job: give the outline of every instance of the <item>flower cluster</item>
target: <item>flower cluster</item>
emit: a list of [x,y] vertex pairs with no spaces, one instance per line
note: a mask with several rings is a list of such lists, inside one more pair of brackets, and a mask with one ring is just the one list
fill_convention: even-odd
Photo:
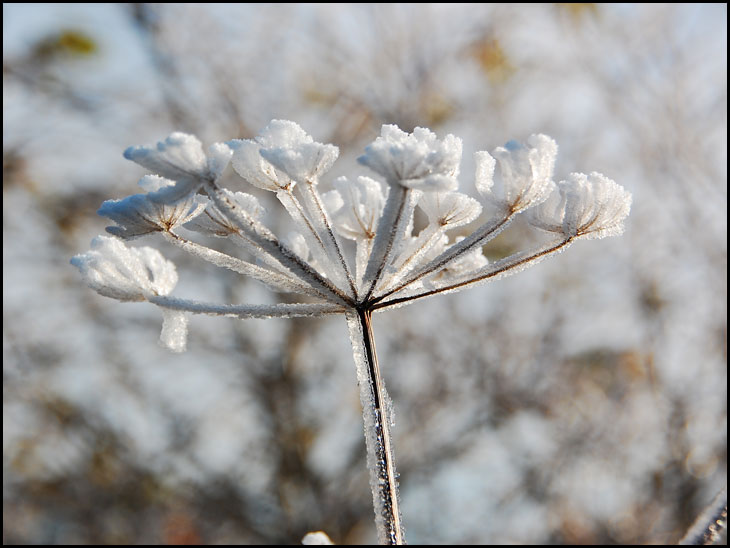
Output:
[[[116,238],[100,236],[92,242],[92,250],[72,258],[88,285],[101,294],[123,301],[147,301],[163,309],[162,343],[175,351],[184,351],[187,332],[187,314],[198,313],[244,318],[346,315],[360,390],[378,538],[382,544],[403,544],[405,540],[398,502],[398,484],[390,435],[390,405],[375,355],[370,316],[374,311],[407,304],[432,295],[454,291],[518,271],[560,251],[579,238],[598,238],[621,233],[632,197],[616,183],[597,173],[570,175],[566,181],[552,182],[557,145],[546,135],[532,135],[524,145],[513,141],[491,152],[476,152],[476,186],[482,202],[457,191],[462,143],[451,134],[441,140],[428,129],[417,128],[410,134],[388,124],[358,160],[383,180],[362,176],[353,179],[335,178],[332,191],[319,193],[320,177],[331,169],[340,152],[336,146],[317,142],[294,122],[274,120],[254,139],[214,144],[206,155],[196,137],[176,132],[155,146],[132,147],[124,155],[153,172],[139,182],[146,193],[104,202],[98,212],[116,223],[106,230]],[[231,305],[206,303],[171,297],[177,278],[175,266],[150,247],[129,248],[124,241],[156,233],[193,256],[257,280],[274,290],[302,295],[307,302],[267,305]],[[481,248],[522,213],[532,225],[552,236],[546,244],[490,263]],[[224,189],[218,180],[229,162],[238,175],[253,186],[273,193],[299,229],[282,239],[265,225],[265,211],[253,195]],[[245,250],[245,259],[221,252],[186,238],[186,231],[211,237],[228,238]],[[415,233],[413,217],[418,207],[428,224]],[[465,236],[452,233],[482,218],[481,222]],[[322,537],[310,537],[308,543],[325,543]]]
[[[365,176],[335,179],[331,191],[319,193],[320,177],[331,169],[340,152],[336,146],[318,143],[294,122],[274,120],[254,139],[215,143],[206,155],[197,137],[177,132],[153,146],[130,147],[123,155],[153,172],[139,181],[145,193],[103,203],[98,213],[116,223],[106,230],[118,238],[98,237],[90,251],[72,258],[88,285],[101,294],[124,301],[149,301],[169,311],[251,317],[315,315],[358,310],[372,311],[413,302],[419,298],[460,289],[525,267],[581,238],[598,238],[621,233],[631,202],[630,193],[603,175],[572,173],[564,182],[552,182],[557,144],[545,135],[531,135],[524,144],[513,141],[490,152],[476,152],[476,186],[483,203],[457,191],[462,144],[453,134],[440,139],[430,130],[418,127],[410,134],[388,124],[358,160],[382,180]],[[308,302],[270,306],[218,305],[170,298],[177,279],[174,265],[150,247],[130,248],[123,241],[158,232],[175,245],[202,259],[256,279],[275,290],[305,295]],[[522,213],[533,226],[554,235],[546,245],[490,263],[481,252],[483,246]],[[273,192],[299,230],[282,239],[264,225],[264,211],[255,196],[222,188],[218,180],[228,164],[250,185]],[[184,231],[231,239],[247,251],[248,260],[228,255],[188,239]],[[472,223],[483,215],[483,204],[490,215],[466,237],[451,238],[449,231]],[[428,225],[414,234],[413,216],[417,207],[425,214]],[[172,346],[181,350],[185,345],[178,340]]]

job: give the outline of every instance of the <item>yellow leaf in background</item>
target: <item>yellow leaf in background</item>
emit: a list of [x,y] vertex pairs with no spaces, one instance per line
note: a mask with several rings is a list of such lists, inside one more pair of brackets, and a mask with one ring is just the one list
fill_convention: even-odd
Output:
[[558,9],[558,10],[568,14],[572,18],[575,23],[579,22],[583,17],[595,17],[599,15],[598,6],[596,3],[556,3],[555,5]]
[[515,69],[498,40],[488,35],[473,45],[472,54],[479,63],[482,69],[487,76],[491,83],[496,84],[505,82],[514,73]]
[[50,35],[38,42],[33,51],[33,56],[39,60],[47,60],[51,58],[64,55],[69,56],[89,56],[97,53],[98,49],[97,42],[90,36],[83,31],[66,29],[61,31],[57,34]]
[[75,55],[90,55],[96,53],[98,48],[96,42],[88,35],[80,31],[70,30],[64,30],[58,37],[57,42],[59,49]]

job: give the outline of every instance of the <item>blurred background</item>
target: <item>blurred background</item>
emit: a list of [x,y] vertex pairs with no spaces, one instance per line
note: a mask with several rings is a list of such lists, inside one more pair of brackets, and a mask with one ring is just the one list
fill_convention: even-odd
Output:
[[[542,131],[559,143],[556,181],[574,171],[603,173],[631,191],[635,201],[623,237],[582,243],[526,272],[479,288],[377,315],[374,324],[380,360],[396,411],[395,444],[407,538],[412,544],[662,544],[675,542],[724,485],[727,473],[727,5],[723,4],[581,4],[523,5],[3,4],[3,544],[298,544],[306,531],[325,530],[337,544],[376,541],[357,385],[344,318],[254,321],[193,317],[187,354],[175,355],[157,345],[162,317],[152,305],[119,303],[88,290],[70,263],[108,223],[94,213],[103,200],[135,194],[142,169],[121,157],[126,146],[156,142],[175,130],[195,133],[204,143],[252,137],[273,118],[294,119],[318,141],[339,145],[342,156],[327,178],[364,173],[354,160],[384,122],[454,134],[464,139],[461,190],[473,195],[473,153]],[[281,298],[244,279],[191,260],[159,241],[145,241],[177,263],[180,280],[176,295],[218,302],[274,302]],[[485,249],[492,257],[525,247],[530,234],[519,222]],[[272,202],[267,222],[279,228],[284,218]],[[228,188],[249,191],[228,169]]]

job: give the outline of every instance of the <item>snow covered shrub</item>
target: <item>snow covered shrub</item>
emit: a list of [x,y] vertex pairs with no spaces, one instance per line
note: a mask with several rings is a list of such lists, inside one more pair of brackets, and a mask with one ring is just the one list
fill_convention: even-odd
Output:
[[[476,186],[482,202],[457,191],[462,142],[452,134],[440,139],[428,129],[417,128],[410,134],[387,124],[358,160],[380,178],[335,179],[333,191],[319,193],[320,177],[331,169],[340,152],[335,145],[318,143],[294,122],[274,120],[255,139],[213,144],[206,155],[197,137],[176,132],[157,145],[128,148],[124,156],[152,171],[139,182],[145,193],[104,202],[98,212],[117,224],[106,229],[113,237],[98,236],[89,252],[72,258],[87,284],[101,294],[123,301],[146,301],[161,308],[164,318],[161,341],[176,352],[186,349],[187,314],[211,314],[244,319],[342,314],[348,322],[362,403],[371,483],[379,542],[386,544],[404,544],[391,435],[391,406],[379,370],[371,326],[371,314],[440,294],[453,292],[517,272],[569,247],[574,241],[620,234],[631,205],[631,194],[600,173],[571,173],[565,181],[552,182],[557,144],[545,135],[531,135],[524,144],[512,141],[490,153],[476,152]],[[194,256],[257,280],[276,291],[301,295],[303,302],[272,305],[215,304],[181,299],[171,295],[177,281],[176,267],[152,247],[129,248],[124,241],[155,233]],[[299,229],[284,240],[263,224],[263,209],[254,195],[222,189],[218,179],[229,162],[240,176],[254,186],[274,193]],[[482,254],[483,247],[523,212],[531,225],[550,235],[544,244],[491,262]],[[241,246],[244,258],[234,257],[186,238],[185,231],[229,239]],[[472,223],[483,214],[483,202],[487,220],[462,237],[451,238],[448,232]],[[428,225],[415,234],[413,218],[417,207],[425,214]]]

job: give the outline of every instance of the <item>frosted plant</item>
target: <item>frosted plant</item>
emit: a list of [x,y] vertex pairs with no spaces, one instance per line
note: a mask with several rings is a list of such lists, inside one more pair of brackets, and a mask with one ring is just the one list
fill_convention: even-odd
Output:
[[[491,152],[476,152],[476,187],[485,206],[486,220],[464,237],[450,237],[450,230],[473,223],[483,212],[479,201],[457,191],[462,141],[450,134],[441,140],[428,129],[417,128],[410,134],[387,124],[358,161],[384,180],[362,176],[352,181],[342,177],[334,180],[334,190],[322,194],[318,189],[320,177],[332,167],[340,152],[336,146],[316,142],[294,122],[274,120],[255,139],[213,144],[207,155],[196,137],[176,132],[155,146],[131,147],[124,156],[154,172],[139,181],[146,193],[104,203],[98,212],[117,223],[106,230],[116,238],[99,236],[92,243],[92,250],[71,259],[89,285],[102,295],[124,301],[148,301],[163,310],[162,343],[177,351],[184,351],[188,313],[250,318],[344,315],[349,328],[363,411],[370,478],[379,542],[387,545],[405,543],[398,498],[398,483],[391,440],[391,404],[386,393],[377,360],[371,322],[373,312],[409,304],[426,297],[456,291],[520,271],[580,240],[620,234],[632,200],[629,192],[602,175],[574,173],[558,184],[552,181],[557,144],[546,135],[532,135],[524,145],[513,141]],[[274,290],[301,295],[302,303],[269,305],[214,304],[171,297],[177,279],[175,266],[149,247],[128,247],[124,241],[157,233],[193,256],[255,279]],[[229,162],[240,176],[254,186],[274,193],[293,220],[298,230],[282,239],[263,224],[263,209],[254,196],[221,188],[219,178]],[[546,243],[490,263],[481,248],[523,212],[532,225],[551,236]],[[187,239],[185,231],[231,239],[245,251],[244,260]],[[429,224],[414,234],[413,215],[420,207]]]

